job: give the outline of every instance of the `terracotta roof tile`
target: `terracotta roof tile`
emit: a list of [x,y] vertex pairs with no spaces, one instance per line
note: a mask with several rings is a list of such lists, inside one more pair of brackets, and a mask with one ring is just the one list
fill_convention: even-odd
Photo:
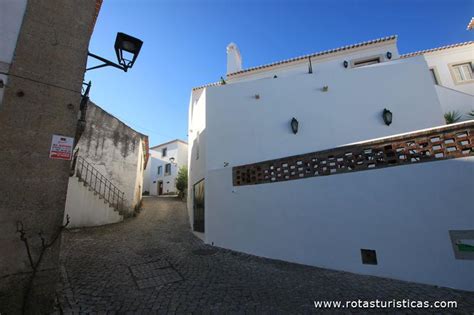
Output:
[[197,87],[196,87],[191,90],[197,90],[202,89],[208,87],[214,86],[218,86],[222,84],[219,82],[213,82],[215,83],[211,83]]
[[442,50],[449,49],[457,47],[469,45],[474,43],[474,41],[467,41],[469,42],[465,42],[449,45],[443,46],[441,47],[424,50],[419,51],[405,54],[400,56],[400,58],[407,58],[415,56]]
[[350,45],[328,50],[319,52],[297,57],[284,60],[277,62],[255,67],[250,68],[236,72],[228,74],[227,77],[237,75],[244,73],[262,69],[270,67],[293,62],[298,61],[312,57],[314,57],[331,54],[338,52],[352,49],[370,45],[374,44],[389,41],[394,40],[398,37],[395,35],[385,37],[372,40]]
[[[378,43],[395,40],[397,39],[397,35],[389,36],[372,40],[350,45],[328,50],[319,52],[297,57],[276,62],[260,66],[250,68],[233,73],[227,74],[227,77],[231,77],[237,75],[262,69],[280,65],[294,62],[313,57],[332,54],[338,52],[352,49],[366,46]],[[193,91],[212,86],[218,86],[222,84],[219,82],[209,84],[193,88]]]
[[467,26],[467,30],[470,30],[474,28],[474,17],[472,18],[471,19]]
[[98,17],[102,4],[103,0],[96,0],[95,8],[95,12],[92,25],[92,29],[94,29],[96,21]]

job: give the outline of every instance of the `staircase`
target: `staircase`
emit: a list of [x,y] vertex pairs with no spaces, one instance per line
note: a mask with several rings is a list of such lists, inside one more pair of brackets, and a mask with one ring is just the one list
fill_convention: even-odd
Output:
[[121,215],[125,215],[124,201],[125,203],[124,193],[119,189],[108,179],[103,175],[90,163],[83,158],[78,156],[75,161],[73,167],[74,173],[80,182],[91,191],[106,203]]

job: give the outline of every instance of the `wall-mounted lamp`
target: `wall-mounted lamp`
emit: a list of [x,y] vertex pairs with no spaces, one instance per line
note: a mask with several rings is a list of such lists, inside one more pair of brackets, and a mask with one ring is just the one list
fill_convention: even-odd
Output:
[[385,108],[384,109],[382,115],[383,120],[388,127],[392,122],[393,115],[391,111]]
[[346,69],[347,68],[349,64],[348,61],[345,60],[343,63],[343,65]]
[[294,134],[297,134],[299,125],[299,123],[297,119],[293,117],[290,123],[291,127],[292,130]]
[[327,86],[323,86],[322,90],[323,92],[327,92],[329,89],[329,87]]
[[174,157],[170,157],[169,160],[171,164],[176,165],[175,160],[175,158]]
[[257,98],[257,100],[260,99],[260,95],[259,94],[255,94],[254,96],[256,100]]
[[133,65],[137,58],[142,46],[143,42],[139,39],[123,33],[119,32],[117,35],[114,47],[116,53],[118,64],[115,63],[97,55],[93,54],[89,52],[88,55],[94,58],[103,62],[103,64],[86,69],[86,71],[108,66],[111,66],[122,70],[126,72],[128,69],[133,67]]
[[390,59],[392,58],[392,53],[391,52],[387,52],[386,55],[387,58]]

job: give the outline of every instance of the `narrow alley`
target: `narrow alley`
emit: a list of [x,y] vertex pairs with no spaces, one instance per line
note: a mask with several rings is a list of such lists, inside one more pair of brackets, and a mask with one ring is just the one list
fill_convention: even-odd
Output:
[[[185,204],[173,197],[145,197],[141,214],[122,223],[99,227],[64,231],[61,258],[62,284],[58,296],[62,311],[66,314],[91,313],[131,313],[136,314],[167,313],[308,313],[316,311],[313,301],[334,300],[391,300],[395,299],[426,300],[457,300],[459,309],[474,311],[474,297],[472,293],[431,286],[328,270],[266,259],[208,246],[190,232]],[[354,308],[350,311],[367,311]]]

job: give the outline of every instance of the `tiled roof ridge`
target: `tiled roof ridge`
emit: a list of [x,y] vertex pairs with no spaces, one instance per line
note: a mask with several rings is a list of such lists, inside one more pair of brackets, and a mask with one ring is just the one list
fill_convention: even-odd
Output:
[[435,48],[427,49],[409,53],[401,55],[400,58],[406,58],[415,56],[427,53],[429,53],[442,50],[453,48],[467,45],[472,44],[474,43],[474,41],[466,41],[468,42],[464,42],[453,44],[447,45]]
[[293,62],[313,57],[330,54],[346,50],[360,47],[374,44],[387,41],[394,40],[397,38],[397,35],[392,35],[390,36],[384,37],[367,41],[345,46],[340,47],[319,52],[309,54],[284,60],[263,65],[246,69],[232,73],[228,74],[227,77],[232,76],[247,72],[258,70],[274,66]]
[[[229,77],[243,73],[249,72],[266,68],[274,66],[293,62],[313,57],[330,54],[346,50],[351,49],[383,42],[397,39],[397,35],[388,36],[375,39],[341,47],[323,51],[309,54],[284,60],[263,65],[246,69],[232,73],[226,75]],[[197,90],[208,87],[221,85],[220,81],[193,88],[193,90]]]

